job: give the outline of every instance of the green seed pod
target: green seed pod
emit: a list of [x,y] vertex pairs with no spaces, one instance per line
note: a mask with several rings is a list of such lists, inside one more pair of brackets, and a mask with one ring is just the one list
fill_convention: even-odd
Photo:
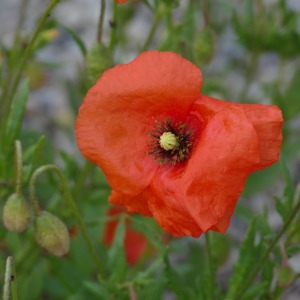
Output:
[[8,199],[4,206],[3,213],[3,221],[6,228],[11,231],[17,232],[21,232],[25,230],[28,226],[30,219],[30,207],[22,196],[15,193],[8,198]]
[[194,50],[195,59],[196,63],[200,66],[202,66],[210,62],[214,55],[215,51],[215,38],[213,33],[211,29],[207,28],[206,28],[199,32],[195,37],[193,46]]
[[41,214],[36,217],[34,225],[35,235],[36,240],[38,244],[52,254],[56,256],[62,256],[68,253],[70,246],[70,236],[68,231],[64,223],[56,216],[44,210]]
[[88,52],[86,60],[86,64],[88,77],[90,84],[93,85],[102,74],[105,70],[113,66],[113,63],[111,53],[104,45],[97,43],[98,44],[94,44],[90,51]]
[[285,288],[289,286],[294,282],[295,278],[295,273],[292,268],[288,265],[284,266],[279,267],[277,276],[278,284],[279,287]]

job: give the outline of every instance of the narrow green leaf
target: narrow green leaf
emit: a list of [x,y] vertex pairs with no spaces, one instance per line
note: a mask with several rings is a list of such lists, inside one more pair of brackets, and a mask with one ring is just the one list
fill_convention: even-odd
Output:
[[287,164],[285,158],[282,156],[281,155],[280,164],[281,172],[283,176],[285,184],[284,195],[286,203],[287,202],[291,205],[292,205],[294,194],[294,189],[293,180],[290,172],[288,168],[287,169]]
[[102,300],[110,299],[109,298],[109,293],[105,288],[105,287],[97,283],[88,281],[84,281],[83,284],[87,290],[96,296],[97,296],[97,299]]
[[285,204],[283,200],[276,196],[273,198],[275,199],[275,203],[276,209],[279,214],[284,222],[285,218],[286,219],[289,213],[289,210]]
[[261,295],[266,289],[268,285],[268,282],[263,282],[256,284],[249,288],[249,290],[243,296],[243,300],[249,300],[258,299],[257,297],[261,296]]
[[166,266],[164,271],[166,276],[168,280],[168,284],[171,289],[178,297],[178,299],[196,299],[196,298],[193,291],[184,281],[176,271],[171,265],[167,256],[166,254],[165,258],[165,262]]
[[163,261],[161,256],[156,259],[156,260],[151,263],[151,265],[144,270],[137,273],[135,277],[135,280],[138,281],[149,278],[152,274],[163,266]]
[[14,141],[17,139],[20,132],[22,122],[28,96],[29,92],[29,80],[25,79],[22,83],[17,92],[13,100],[11,108],[9,114],[5,130],[5,138],[4,153],[9,153],[12,149]]
[[294,196],[295,191],[291,174],[287,167],[286,161],[285,161],[284,157],[281,157],[280,161],[280,165],[281,173],[283,176],[285,184],[283,199],[278,198],[280,197],[275,197],[275,203],[277,212],[279,213],[283,220],[284,221],[285,221],[289,214],[292,208]]
[[32,163],[32,168],[35,169],[42,164],[43,160],[42,155],[43,148],[45,141],[45,136],[42,136],[38,141],[35,146],[34,149]]
[[300,69],[297,69],[295,73],[292,80],[291,79],[290,84],[285,92],[285,97],[284,97],[288,103],[287,108],[288,109],[286,117],[289,120],[296,116],[300,111],[300,103],[299,99],[300,85]]
[[126,272],[127,265],[124,247],[125,229],[125,216],[121,216],[116,229],[115,231],[115,235],[113,243],[108,253],[110,269],[112,273],[112,280],[121,281],[124,279]]
[[142,216],[134,215],[133,216],[129,216],[129,218],[132,222],[133,228],[135,229],[144,235],[153,247],[158,250],[159,254],[163,256],[166,252],[168,247],[167,247],[163,241],[163,234],[164,234],[154,221],[150,219],[146,219]]
[[84,43],[80,37],[79,37],[77,33],[72,30],[72,29],[65,25],[57,21],[56,22],[57,26],[61,27],[62,28],[68,33],[77,45],[79,48],[83,56],[86,56],[87,52],[87,50]]
[[234,296],[238,291],[242,285],[245,279],[257,261],[257,254],[258,246],[255,245],[255,240],[257,225],[257,220],[258,219],[254,218],[251,223],[248,230],[247,234],[241,246],[238,259],[234,266],[234,271],[233,275],[230,280],[229,285],[229,289],[226,298],[229,300],[235,297]]

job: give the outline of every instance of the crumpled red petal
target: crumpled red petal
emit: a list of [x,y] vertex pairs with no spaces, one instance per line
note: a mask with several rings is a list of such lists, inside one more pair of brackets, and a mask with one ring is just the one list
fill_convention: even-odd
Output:
[[152,197],[151,193],[152,192],[148,189],[143,192],[135,196],[128,196],[121,193],[119,193],[113,190],[110,196],[109,197],[109,201],[115,205],[118,206],[125,206],[127,211],[131,213],[135,213],[137,212],[142,214],[143,215],[148,216],[152,216],[152,212],[149,209],[148,205],[148,201],[149,197]]
[[[174,235],[174,226],[176,229],[175,235],[189,235],[196,236],[221,222],[223,217],[228,211],[232,212],[237,200],[243,189],[247,176],[254,171],[259,161],[259,141],[253,127],[241,109],[235,106],[228,106],[214,115],[208,123],[194,148],[190,158],[181,173],[163,172],[152,181],[151,187],[159,200],[155,201],[155,207],[149,199],[149,207],[156,219],[164,229]],[[184,220],[198,225],[198,229],[190,225],[186,226]],[[189,233],[184,231],[186,227],[190,229]],[[178,221],[181,215],[182,220]],[[166,211],[170,212],[167,216]]]
[[246,116],[253,125],[258,137],[260,146],[260,161],[258,169],[262,169],[272,164],[278,160],[280,154],[280,150],[282,139],[282,131],[283,119],[282,114],[278,107],[273,105],[253,104],[239,104],[220,100],[201,94],[196,101],[192,110],[196,111],[198,110],[202,112],[201,117],[206,119],[206,121],[219,111],[228,106],[236,106],[240,108],[244,111]]

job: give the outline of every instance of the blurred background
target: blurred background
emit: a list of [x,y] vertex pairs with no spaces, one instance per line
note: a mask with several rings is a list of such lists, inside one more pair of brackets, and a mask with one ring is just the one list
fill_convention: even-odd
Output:
[[[267,210],[266,217],[272,230],[278,231],[283,221],[274,200],[275,195],[281,197],[286,189],[287,177],[291,187],[295,187],[300,180],[300,0],[236,0],[228,1],[174,0],[150,1],[129,0],[126,4],[118,5],[112,0],[106,1],[102,35],[99,39],[100,0],[65,0],[58,4],[41,32],[22,75],[30,79],[30,92],[26,106],[20,134],[24,150],[35,144],[42,135],[46,137],[41,161],[54,163],[63,169],[71,184],[77,186],[79,169],[85,168],[91,174],[85,184],[90,190],[78,192],[77,199],[92,236],[100,241],[103,230],[103,220],[99,223],[97,216],[103,215],[107,205],[107,197],[110,191],[101,171],[87,164],[78,151],[74,135],[74,124],[78,109],[87,90],[106,69],[116,64],[129,62],[142,51],[153,49],[176,52],[194,63],[202,70],[204,81],[202,93],[224,100],[243,103],[261,103],[278,105],[281,109],[285,120],[281,162],[265,170],[252,175],[240,200],[228,234],[230,240],[221,240],[224,250],[219,254],[225,258],[220,264],[219,281],[226,291],[226,281],[232,272],[232,265],[238,256],[238,244],[243,240],[251,218]],[[21,299],[88,299],[97,299],[98,287],[87,283],[76,292],[77,284],[85,278],[96,279],[90,273],[94,267],[81,258],[87,255],[80,239],[72,243],[74,262],[45,257],[45,253],[35,249],[31,241],[33,233],[28,233],[20,237],[1,229],[0,255],[2,272],[6,255],[11,252],[15,253],[17,261],[22,260],[20,280]],[[5,52],[12,48],[17,34],[20,58],[39,19],[50,1],[30,0],[0,0],[0,64],[5,75]],[[203,241],[186,238],[172,241],[173,252],[170,259],[175,266],[190,279],[194,274],[185,263],[188,257],[195,257],[203,245]],[[59,184],[50,178],[50,183],[45,179],[41,180],[39,192],[42,203],[65,219],[69,230],[75,226],[70,213],[64,204],[58,204],[61,195],[52,191]],[[297,299],[300,292],[299,280],[295,280],[280,299],[289,300]],[[300,256],[296,254],[288,260],[295,274],[300,274]],[[169,289],[161,294],[166,299],[177,299]],[[2,185],[1,197],[8,195],[12,188]],[[33,264],[39,275],[27,274]],[[81,275],[74,274],[73,268],[82,271]],[[36,290],[32,295],[30,287],[34,284]]]

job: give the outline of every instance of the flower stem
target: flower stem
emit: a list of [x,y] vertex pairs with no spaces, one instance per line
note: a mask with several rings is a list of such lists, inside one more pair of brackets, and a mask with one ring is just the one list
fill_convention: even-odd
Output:
[[152,26],[150,30],[147,38],[144,44],[141,49],[141,53],[142,52],[146,50],[147,50],[153,38],[157,28],[160,22],[162,15],[159,11],[155,14],[154,18],[154,22],[153,20]]
[[209,27],[210,21],[210,4],[208,0],[202,0],[201,4],[203,13],[204,23],[204,28],[205,28]]
[[297,202],[293,209],[290,213],[283,226],[279,232],[277,234],[261,258],[256,266],[250,274],[245,280],[243,285],[236,295],[232,300],[237,300],[242,299],[242,297],[252,283],[255,278],[260,271],[267,260],[271,252],[272,252],[279,240],[286,231],[296,216],[300,209],[300,185],[298,185],[297,189],[295,194],[299,196],[298,197]]
[[21,142],[18,140],[16,140],[15,143],[15,163],[16,171],[15,175],[16,181],[15,179],[16,189],[16,194],[20,196],[22,193],[22,178],[23,162],[22,149]]
[[81,171],[77,177],[76,181],[75,182],[74,188],[72,190],[74,196],[75,194],[75,199],[79,197],[84,189],[84,185],[89,175],[90,176],[93,172],[93,171],[95,168],[95,164],[87,160],[86,160],[84,165],[81,169]]
[[35,213],[37,216],[41,214],[41,209],[38,201],[36,195],[35,184],[37,180],[39,173],[36,172],[40,169],[37,169],[32,175],[29,182],[29,188],[30,200],[35,212]]
[[102,43],[102,39],[103,27],[104,17],[106,4],[105,0],[101,0],[100,6],[100,10],[98,26],[97,37],[97,41],[100,45]]
[[110,40],[109,49],[112,50],[114,49],[116,42],[117,26],[116,21],[118,17],[118,5],[114,0],[113,2],[113,15],[111,23],[111,31]]
[[213,259],[211,243],[211,237],[209,232],[206,232],[205,237],[205,244],[207,256],[208,269],[209,275],[209,284],[208,291],[207,300],[213,300],[214,298],[214,290],[213,288],[215,279],[214,278],[214,270],[213,263],[214,265]]
[[40,32],[43,28],[50,14],[54,8],[61,0],[52,0],[52,1],[42,16],[28,44],[24,52],[20,58],[20,62],[18,63],[18,67],[14,74],[15,74],[7,86],[2,95],[0,102],[2,106],[0,116],[0,128],[2,128],[3,133],[11,104],[13,98],[17,88],[22,75],[23,71],[28,59],[32,53],[34,49],[34,45],[38,36]]
[[[10,300],[10,299],[14,300],[18,300],[17,288],[16,283],[16,276],[14,264],[13,257],[9,256],[6,261],[5,275],[3,291],[3,300]],[[10,296],[11,294],[11,298]]]
[[74,200],[69,187],[65,178],[60,170],[54,165],[45,165],[38,168],[33,174],[30,181],[30,189],[32,189],[31,194],[33,190],[34,192],[34,187],[37,177],[41,175],[42,173],[50,171],[54,171],[58,176],[62,185],[62,189],[64,194],[64,196],[70,207],[77,221],[81,231],[89,250],[92,257],[98,269],[101,278],[105,278],[105,271],[102,263],[98,256],[98,255],[89,237],[85,224],[76,204]]

